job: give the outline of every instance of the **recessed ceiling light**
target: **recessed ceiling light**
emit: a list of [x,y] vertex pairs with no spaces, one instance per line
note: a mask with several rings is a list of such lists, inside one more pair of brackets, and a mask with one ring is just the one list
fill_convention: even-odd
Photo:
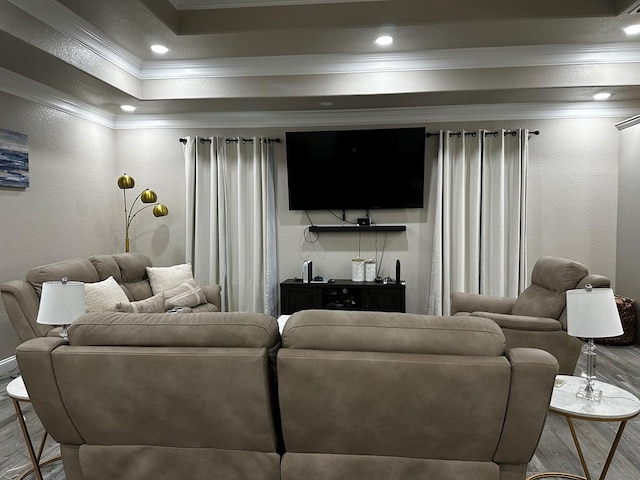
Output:
[[126,112],[132,112],[136,110],[136,107],[135,107],[131,105],[121,105],[121,109]]
[[600,92],[602,93],[598,93],[593,96],[594,100],[607,100],[611,95],[611,93],[607,92]]
[[627,35],[633,35],[640,34],[640,24],[636,24],[626,27],[623,29]]
[[151,49],[154,53],[163,54],[167,53],[169,50],[166,46],[162,45],[153,45],[152,44]]
[[378,37],[375,41],[375,43],[382,46],[386,46],[389,45],[393,43],[393,38],[390,36],[386,35]]

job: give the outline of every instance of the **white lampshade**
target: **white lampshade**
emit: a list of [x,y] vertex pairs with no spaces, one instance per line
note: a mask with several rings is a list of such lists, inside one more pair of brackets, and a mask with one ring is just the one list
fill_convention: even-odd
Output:
[[85,302],[84,283],[80,282],[49,281],[42,284],[42,292],[37,319],[37,323],[51,325],[69,325],[80,316],[85,313]]
[[586,338],[600,338],[617,336],[624,334],[612,288],[594,288],[592,289],[578,289],[566,291],[567,325],[567,333],[572,336]]

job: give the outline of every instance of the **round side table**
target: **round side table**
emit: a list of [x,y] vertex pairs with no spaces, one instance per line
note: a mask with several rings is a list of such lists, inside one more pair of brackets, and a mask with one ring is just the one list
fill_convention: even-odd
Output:
[[7,393],[13,402],[19,424],[21,428],[32,464],[32,467],[20,474],[17,480],[22,480],[29,474],[34,473],[38,480],[44,480],[41,471],[41,467],[60,459],[60,454],[43,462],[39,462],[44,449],[47,436],[47,432],[45,429],[37,454],[35,451],[26,424],[22,410],[20,406],[20,402],[31,402],[23,380],[21,376],[11,381],[6,388]]
[[602,398],[600,402],[595,402],[576,397],[576,393],[585,380],[581,377],[562,375],[557,375],[550,404],[549,411],[564,416],[568,424],[585,476],[568,473],[554,472],[545,472],[529,476],[526,480],[533,480],[541,478],[561,478],[577,480],[590,480],[591,478],[573,423],[573,419],[603,422],[621,422],[599,478],[604,480],[626,425],[627,421],[637,416],[640,412],[640,400],[632,394],[621,388],[596,380],[596,388],[602,391]]

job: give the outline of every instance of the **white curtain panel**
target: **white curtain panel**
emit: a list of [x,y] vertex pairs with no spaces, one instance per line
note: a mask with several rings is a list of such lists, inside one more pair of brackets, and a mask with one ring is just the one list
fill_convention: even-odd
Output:
[[275,316],[277,312],[277,295],[278,281],[276,257],[275,186],[272,148],[267,138],[258,137],[230,140],[223,137],[212,137],[208,138],[188,137],[184,146],[186,182],[187,241],[186,260],[192,263],[196,281],[202,284],[220,284],[222,288],[222,302],[224,311],[260,312]]
[[428,313],[437,315],[450,314],[449,298],[452,292],[458,291],[515,297],[526,285],[526,172],[528,131],[504,132],[487,132],[480,130],[472,132],[440,131],[436,173],[436,190],[434,210],[434,235],[432,245]]

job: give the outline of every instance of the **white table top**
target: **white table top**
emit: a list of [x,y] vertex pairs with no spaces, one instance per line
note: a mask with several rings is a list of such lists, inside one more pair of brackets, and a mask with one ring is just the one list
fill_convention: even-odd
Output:
[[640,400],[632,394],[621,388],[596,380],[595,388],[602,391],[602,398],[600,402],[595,402],[576,397],[576,393],[580,386],[584,385],[585,379],[581,377],[564,375],[557,375],[555,384],[562,383],[554,387],[549,410],[570,416],[603,421],[612,421],[628,419],[640,413]]
[[23,378],[20,376],[13,380],[7,385],[6,390],[8,395],[12,398],[23,401],[30,401],[30,399],[24,383]]
[[282,334],[284,327],[287,321],[291,315],[280,315],[277,320],[278,321],[279,329],[280,333]]

